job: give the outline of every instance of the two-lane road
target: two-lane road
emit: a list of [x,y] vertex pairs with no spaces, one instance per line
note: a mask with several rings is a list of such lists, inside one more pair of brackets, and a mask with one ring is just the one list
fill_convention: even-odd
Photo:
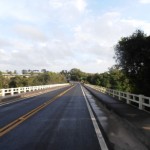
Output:
[[[50,92],[34,98],[18,102],[13,104],[0,107],[0,125],[1,129],[3,128],[18,118],[21,119],[23,118],[24,120],[20,122],[20,123],[0,137],[0,150],[101,150],[100,145],[93,124],[90,114],[80,85],[79,84],[64,93],[56,97],[56,95],[66,89]],[[44,102],[46,106],[41,109],[26,119],[23,117],[21,118],[22,114],[24,116],[25,114],[43,104]],[[46,101],[50,100],[49,104],[46,105]],[[53,99],[53,102],[50,101]]]

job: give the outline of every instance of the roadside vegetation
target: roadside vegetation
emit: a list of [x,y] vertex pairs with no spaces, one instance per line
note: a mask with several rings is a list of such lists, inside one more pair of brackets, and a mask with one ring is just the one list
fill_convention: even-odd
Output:
[[42,85],[58,83],[63,83],[67,82],[65,76],[63,74],[51,72],[42,73],[35,76],[33,73],[30,77],[20,76],[19,75],[11,78],[10,79],[3,76],[1,71],[0,73],[0,88],[9,88],[20,87],[31,86]]

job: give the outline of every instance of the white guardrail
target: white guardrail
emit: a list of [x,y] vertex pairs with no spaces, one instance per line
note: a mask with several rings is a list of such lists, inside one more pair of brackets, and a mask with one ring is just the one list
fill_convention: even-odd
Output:
[[54,87],[58,87],[65,86],[69,85],[69,83],[66,83],[62,84],[56,84],[46,85],[34,86],[24,87],[12,88],[4,89],[0,89],[0,97],[4,97],[8,95],[12,95],[24,93],[38,90],[46,89]]
[[113,97],[117,97],[118,101],[119,100],[125,101],[128,105],[129,104],[133,106],[137,106],[140,110],[144,110],[150,112],[150,97],[147,97],[143,95],[131,94],[133,93],[119,91],[103,87],[93,85],[87,84],[85,85],[88,86],[101,92],[109,95]]

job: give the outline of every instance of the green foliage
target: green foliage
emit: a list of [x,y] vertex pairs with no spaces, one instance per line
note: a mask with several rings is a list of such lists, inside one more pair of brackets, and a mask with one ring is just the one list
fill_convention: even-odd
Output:
[[109,69],[109,74],[110,84],[112,89],[116,89],[122,91],[126,91],[131,92],[132,90],[131,86],[129,82],[129,80],[125,74],[124,74],[123,70],[121,70],[117,67],[115,66]]
[[19,87],[23,87],[28,86],[28,78],[23,77],[19,76],[18,76],[11,78],[9,81],[9,88]]
[[15,76],[15,77],[9,79],[4,77],[0,71],[0,88],[10,88],[21,87],[30,86],[43,85],[50,84],[61,83],[65,83],[66,81],[66,80],[65,76],[59,73],[49,72],[42,73],[37,75],[32,74],[30,77],[19,76]]
[[123,72],[118,67],[114,66],[115,67],[110,68],[108,72],[103,73],[99,74],[97,73],[95,74],[91,74],[83,72],[81,70],[74,68],[69,71],[63,70],[59,73],[49,72],[42,73],[37,75],[32,74],[30,77],[18,76],[11,78],[12,79],[4,78],[2,75],[2,73],[0,73],[0,84],[1,88],[16,87],[22,87],[29,86],[42,85],[58,83],[62,83],[67,82],[67,80],[79,81],[83,82],[87,82],[92,84],[115,89],[125,91],[131,91],[130,84],[129,86],[129,81]]
[[137,30],[136,32],[131,35],[132,36],[122,38],[118,43],[115,48],[116,60],[118,64],[122,69],[125,74],[129,80],[131,85],[132,85],[132,90],[133,92],[142,94],[150,96],[150,92],[149,94],[150,88],[150,45],[150,36],[146,36],[143,31]]
[[131,84],[130,86],[129,81],[128,79],[123,72],[124,71],[122,71],[115,66],[111,68],[110,68],[108,72],[103,73],[99,74],[93,74],[92,76],[92,74],[87,77],[87,81],[91,84],[92,84],[105,87],[114,89],[122,91],[129,91],[127,92],[131,91]]
[[79,81],[86,80],[87,74],[83,72],[79,69],[75,68],[71,69],[69,73],[70,77],[70,80],[77,81]]
[[0,72],[0,88],[8,88],[10,86],[8,84],[9,80],[8,79],[3,77],[2,74],[2,72]]

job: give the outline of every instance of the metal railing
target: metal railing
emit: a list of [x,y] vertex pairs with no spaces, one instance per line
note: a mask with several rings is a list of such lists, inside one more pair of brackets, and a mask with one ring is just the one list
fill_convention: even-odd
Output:
[[12,97],[12,95],[24,93],[38,90],[46,89],[54,87],[58,87],[65,86],[69,85],[69,83],[65,83],[63,84],[58,84],[44,85],[36,86],[22,87],[14,88],[0,89],[0,97],[4,97],[8,95],[11,95]]
[[88,86],[101,92],[109,95],[118,99],[118,100],[126,102],[126,103],[131,105],[134,106],[138,107],[141,111],[142,110],[150,112],[150,97],[147,97],[143,95],[131,94],[133,93],[119,91],[103,87],[93,85],[87,84],[85,85]]

